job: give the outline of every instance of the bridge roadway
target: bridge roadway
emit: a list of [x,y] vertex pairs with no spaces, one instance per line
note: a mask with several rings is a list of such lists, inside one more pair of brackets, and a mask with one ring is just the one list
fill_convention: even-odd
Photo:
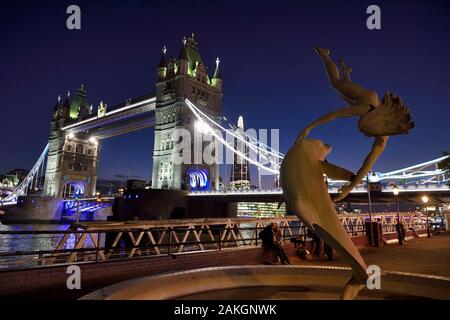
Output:
[[96,115],[76,123],[70,124],[62,128],[67,134],[90,130],[97,139],[103,139],[130,132],[146,128],[153,127],[155,124],[155,117],[154,113],[156,102],[156,97],[154,93],[133,99],[119,105],[113,107],[106,112],[105,115],[100,117]]
[[[283,200],[281,189],[264,189],[258,190],[217,191],[198,191],[188,193],[188,196],[200,201],[229,202],[278,202]],[[400,187],[399,201],[409,203],[422,203],[421,198],[425,193],[430,199],[430,203],[436,202],[443,203],[450,203],[450,188],[447,184],[437,185],[428,185]],[[368,195],[365,187],[357,187],[341,202],[360,203],[367,203]],[[395,198],[389,187],[384,187],[381,192],[372,192],[371,194],[373,203],[391,203],[395,202]],[[330,195],[337,194],[339,188],[333,187],[329,189]]]

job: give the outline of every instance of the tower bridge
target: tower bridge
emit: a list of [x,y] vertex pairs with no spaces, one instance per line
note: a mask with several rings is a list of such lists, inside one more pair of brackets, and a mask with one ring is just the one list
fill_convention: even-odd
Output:
[[[185,97],[190,99],[201,106],[202,110],[214,118],[219,118],[221,114],[222,82],[218,59],[214,74],[208,75],[207,69],[201,58],[194,35],[188,38],[184,38],[178,58],[169,58],[165,46],[157,70],[156,93],[129,100],[112,108],[101,102],[95,114],[87,101],[86,89],[82,85],[73,98],[67,97],[63,104],[59,98],[53,112],[51,125],[45,179],[44,194],[53,197],[72,197],[76,195],[90,196],[95,195],[98,163],[100,159],[101,140],[149,127],[154,127],[154,139],[152,182],[154,188],[163,189],[186,189],[186,177],[192,168],[189,164],[175,164],[172,159],[175,149],[174,132],[181,128],[193,132],[195,124],[184,102]],[[198,169],[206,173],[210,188],[218,188],[218,165],[202,163]],[[203,148],[197,152],[203,153]],[[193,146],[195,141],[190,141]]]
[[[283,154],[244,132],[243,125],[234,126],[223,117],[221,105],[223,80],[221,75],[220,62],[217,57],[214,73],[209,74],[200,54],[195,36],[184,38],[177,58],[170,57],[164,46],[159,64],[156,69],[157,79],[155,92],[127,100],[123,103],[112,107],[100,102],[95,113],[88,101],[86,88],[82,85],[73,97],[68,94],[63,103],[59,97],[53,110],[50,125],[49,142],[29,174],[13,192],[2,200],[3,204],[15,203],[18,197],[40,191],[43,195],[57,198],[90,197],[96,194],[96,181],[102,140],[115,136],[146,128],[154,128],[152,189],[188,190],[188,196],[192,198],[225,201],[240,199],[279,201],[281,190],[255,190],[247,187],[242,190],[220,190],[218,163],[206,163],[202,156],[208,146],[202,143],[198,150],[194,146],[199,143],[193,139],[189,142],[190,150],[176,148],[180,143],[175,132],[181,128],[193,134],[200,128],[234,154],[234,159],[241,159],[241,165],[235,168],[239,174],[237,181],[249,181],[248,166],[252,165],[277,177]],[[402,193],[409,194],[410,199],[420,192],[435,193],[445,202],[449,193],[449,173],[436,166],[448,156],[388,172],[374,172],[351,192],[351,197],[357,201],[366,191],[367,182],[381,184],[382,193],[389,194],[392,188],[391,183],[397,183]],[[178,164],[173,161],[175,155],[181,156],[188,151],[192,158],[198,157],[203,162],[195,164],[182,163]],[[327,179],[330,193],[335,193],[347,182]],[[222,134],[226,131],[234,137],[232,142],[227,141]],[[41,180],[45,180],[44,186],[39,185]],[[202,177],[200,184],[196,177]]]

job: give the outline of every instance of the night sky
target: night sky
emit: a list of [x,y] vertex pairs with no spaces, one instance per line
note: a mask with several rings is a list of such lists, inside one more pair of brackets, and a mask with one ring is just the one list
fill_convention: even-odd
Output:
[[[409,107],[416,125],[409,135],[392,137],[386,150],[375,166],[374,170],[387,171],[440,157],[442,150],[449,150],[450,124],[450,6],[446,2],[418,1],[214,1],[11,1],[3,3],[0,12],[0,109],[1,138],[0,151],[0,173],[17,168],[30,169],[47,142],[50,116],[58,94],[64,96],[69,89],[73,94],[82,82],[86,86],[89,102],[95,106],[102,100],[111,106],[130,98],[155,91],[156,68],[161,55],[161,48],[166,44],[169,55],[178,56],[182,38],[195,32],[202,58],[212,74],[216,57],[220,57],[224,82],[223,115],[235,121],[242,114],[247,128],[280,128],[281,151],[286,152],[301,129],[315,118],[344,105],[329,85],[321,60],[313,51],[314,44],[330,48],[335,59],[343,57],[353,69],[352,80],[383,95],[386,90],[400,95]],[[132,176],[150,180],[154,130],[147,129],[103,141],[102,145],[99,178],[113,178],[117,175]],[[373,141],[360,134],[355,118],[337,121],[313,130],[310,136],[322,139],[334,147],[328,160],[356,171],[370,148]],[[382,30],[371,31],[366,28],[366,7],[375,3],[382,8]],[[82,29],[74,31],[66,29],[66,7],[74,3],[81,7]]]

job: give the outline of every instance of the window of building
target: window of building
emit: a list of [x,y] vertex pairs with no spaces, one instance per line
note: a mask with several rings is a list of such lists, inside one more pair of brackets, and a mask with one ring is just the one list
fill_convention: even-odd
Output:
[[77,144],[76,147],[76,153],[83,153],[83,145],[81,144]]

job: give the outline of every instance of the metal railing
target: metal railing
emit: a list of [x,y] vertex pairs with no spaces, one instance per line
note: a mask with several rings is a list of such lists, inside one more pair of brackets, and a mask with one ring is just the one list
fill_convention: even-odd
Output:
[[[72,224],[67,230],[0,231],[2,244],[9,243],[10,248],[19,248],[0,252],[0,269],[11,269],[37,267],[47,265],[87,262],[98,262],[116,259],[128,259],[154,256],[183,254],[197,251],[218,250],[261,245],[261,241],[258,237],[259,233],[268,223],[276,222],[282,230],[282,242],[288,242],[293,238],[306,242],[310,241],[306,227],[297,217],[284,217],[285,218],[233,219],[201,219],[185,220],[113,222]],[[366,236],[364,219],[352,219],[340,219],[350,237]],[[395,225],[382,223],[383,233],[395,232]],[[36,243],[42,242],[47,244],[36,249]],[[414,224],[412,220],[406,226],[408,230]],[[20,244],[28,241],[28,247]],[[424,227],[416,227],[416,231]],[[397,222],[389,219],[384,221]]]
[[[96,261],[96,262],[114,259],[135,258],[146,256],[156,256],[187,253],[195,251],[220,250],[245,246],[256,246],[261,245],[261,241],[258,237],[259,231],[268,223],[275,220],[265,221],[261,220],[257,222],[244,222],[245,226],[231,220],[221,223],[216,221],[202,224],[191,223],[187,225],[178,224],[170,225],[158,223],[146,224],[138,226],[134,224],[126,224],[120,227],[96,228],[95,224],[90,226],[82,225],[72,225],[67,231],[1,231],[2,242],[9,241],[4,238],[10,236],[12,241],[27,241],[32,242],[41,239],[48,239],[53,238],[54,245],[49,248],[41,248],[37,250],[12,250],[0,252],[0,269],[21,268],[64,263],[72,263]],[[278,221],[283,232],[283,241],[302,233],[304,228],[298,220],[290,222],[285,221]]]

